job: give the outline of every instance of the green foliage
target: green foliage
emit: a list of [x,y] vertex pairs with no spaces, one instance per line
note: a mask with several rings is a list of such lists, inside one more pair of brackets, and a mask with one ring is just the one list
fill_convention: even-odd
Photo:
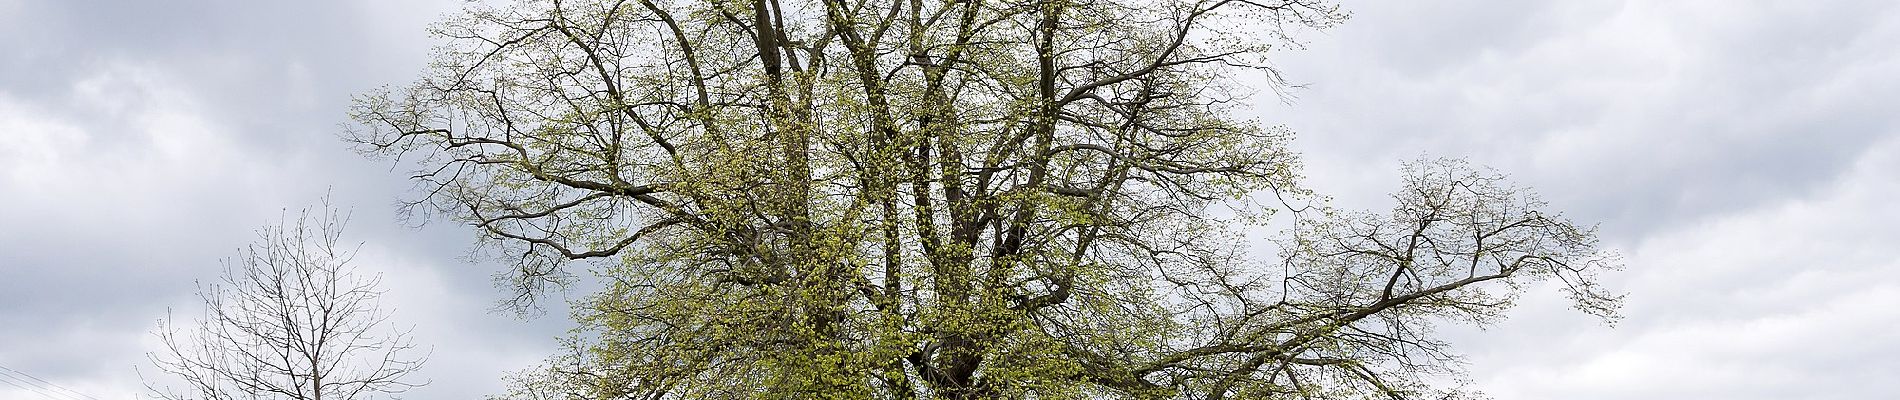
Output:
[[[1452,357],[1429,334],[1429,322],[1447,317],[1480,320],[1498,314],[1523,283],[1555,277],[1567,282],[1585,309],[1609,316],[1616,300],[1589,282],[1603,265],[1587,231],[1539,212],[1529,196],[1460,164],[1438,161],[1417,166],[1395,212],[1385,218],[1329,210],[1300,186],[1289,132],[1233,117],[1246,94],[1235,75],[1276,77],[1264,58],[1291,30],[1325,28],[1345,18],[1334,6],[1307,2],[1052,0],[731,1],[727,0],[621,1],[589,0],[473,8],[437,28],[449,40],[428,75],[407,90],[366,95],[353,113],[364,129],[351,136],[367,153],[409,160],[424,194],[414,204],[478,227],[494,252],[517,265],[503,276],[525,301],[562,277],[568,262],[593,261],[608,287],[572,304],[579,326],[567,353],[521,375],[516,398],[1223,398],[1413,396],[1427,392],[1422,376],[1450,371]],[[1238,232],[1291,215],[1276,264],[1246,253]]]

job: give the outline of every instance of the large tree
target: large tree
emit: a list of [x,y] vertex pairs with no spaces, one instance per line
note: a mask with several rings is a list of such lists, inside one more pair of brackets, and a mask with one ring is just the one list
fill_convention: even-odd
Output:
[[[515,395],[584,398],[1136,398],[1415,397],[1438,392],[1425,381],[1453,366],[1445,345],[1429,334],[1433,320],[1485,320],[1506,309],[1522,285],[1555,277],[1586,312],[1610,317],[1617,300],[1593,284],[1594,272],[1609,267],[1588,230],[1540,209],[1541,202],[1490,174],[1453,161],[1415,162],[1389,216],[1331,210],[1300,186],[1289,133],[1234,116],[1248,97],[1246,81],[1276,83],[1265,57],[1295,31],[1327,28],[1345,17],[1335,6],[1296,0],[575,0],[526,2],[495,8],[477,5],[437,27],[447,40],[427,74],[413,86],[359,97],[353,139],[368,153],[405,160],[420,188],[414,206],[471,224],[514,267],[503,274],[523,301],[563,279],[574,260],[591,260],[608,286],[573,305],[583,332],[545,369],[529,373]],[[1241,233],[1275,223],[1286,232],[1266,251],[1249,251]]]

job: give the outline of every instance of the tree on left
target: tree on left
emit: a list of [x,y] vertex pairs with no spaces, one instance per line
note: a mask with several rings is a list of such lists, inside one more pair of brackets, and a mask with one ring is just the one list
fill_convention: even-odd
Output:
[[340,244],[340,236],[349,219],[326,202],[318,210],[303,209],[293,221],[287,216],[258,231],[258,240],[241,249],[235,259],[226,259],[222,279],[198,289],[204,308],[203,317],[182,325],[168,315],[154,332],[164,349],[147,354],[157,369],[178,378],[183,388],[148,382],[148,390],[157,397],[170,400],[199,399],[216,400],[237,399],[349,400],[402,392],[425,384],[408,379],[423,363],[427,354],[418,354],[408,330],[397,328],[377,302],[382,293],[379,276],[359,274],[351,264],[357,247]]

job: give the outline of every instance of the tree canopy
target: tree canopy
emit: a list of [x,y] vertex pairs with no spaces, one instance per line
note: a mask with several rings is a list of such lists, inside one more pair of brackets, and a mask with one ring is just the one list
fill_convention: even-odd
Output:
[[[1414,162],[1389,214],[1334,210],[1301,185],[1290,132],[1239,117],[1255,85],[1279,83],[1266,57],[1299,31],[1329,28],[1347,16],[1334,5],[1300,0],[574,0],[474,6],[436,27],[447,41],[419,82],[358,98],[352,139],[363,151],[414,167],[416,209],[470,224],[512,268],[501,275],[523,303],[569,276],[576,261],[588,261],[607,286],[572,305],[582,333],[566,343],[570,351],[525,374],[512,398],[701,398],[1411,398],[1455,391],[1431,386],[1429,376],[1455,371],[1454,355],[1430,333],[1433,321],[1484,321],[1499,315],[1526,284],[1555,279],[1585,312],[1611,318],[1619,298],[1595,285],[1595,273],[1618,265],[1597,247],[1592,232],[1543,209],[1543,202],[1492,173],[1451,159]],[[1243,232],[1282,228],[1266,256],[1249,251]]]

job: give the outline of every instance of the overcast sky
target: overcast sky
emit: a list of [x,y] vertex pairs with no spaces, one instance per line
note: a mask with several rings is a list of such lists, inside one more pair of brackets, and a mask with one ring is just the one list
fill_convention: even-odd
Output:
[[[1297,88],[1288,102],[1263,97],[1253,117],[1297,130],[1310,184],[1346,207],[1384,209],[1401,161],[1425,155],[1463,157],[1509,174],[1575,220],[1600,223],[1605,245],[1623,253],[1628,269],[1607,281],[1630,295],[1623,322],[1612,328],[1575,311],[1553,290],[1532,291],[1508,321],[1484,330],[1449,328],[1446,332],[1468,356],[1471,385],[1501,399],[1868,399],[1900,392],[1900,181],[1900,2],[1872,0],[1823,2],[1674,1],[1346,3],[1355,17],[1337,30],[1304,35],[1307,49],[1282,53],[1276,62]],[[489,281],[496,265],[468,260],[473,231],[448,223],[406,228],[390,205],[410,187],[389,165],[362,159],[336,140],[351,94],[408,81],[421,71],[433,41],[423,31],[459,1],[122,1],[0,0],[0,365],[100,399],[133,399],[143,389],[136,371],[155,342],[148,333],[168,307],[190,310],[194,280],[214,280],[220,263],[284,210],[312,204],[327,191],[356,211],[348,239],[365,242],[360,267],[384,274],[388,304],[435,353],[420,374],[435,383],[403,396],[412,399],[466,399],[497,392],[502,373],[528,366],[551,352],[567,324],[558,311],[534,320],[487,312],[503,294]],[[6,379],[0,375],[0,399],[41,399]]]

